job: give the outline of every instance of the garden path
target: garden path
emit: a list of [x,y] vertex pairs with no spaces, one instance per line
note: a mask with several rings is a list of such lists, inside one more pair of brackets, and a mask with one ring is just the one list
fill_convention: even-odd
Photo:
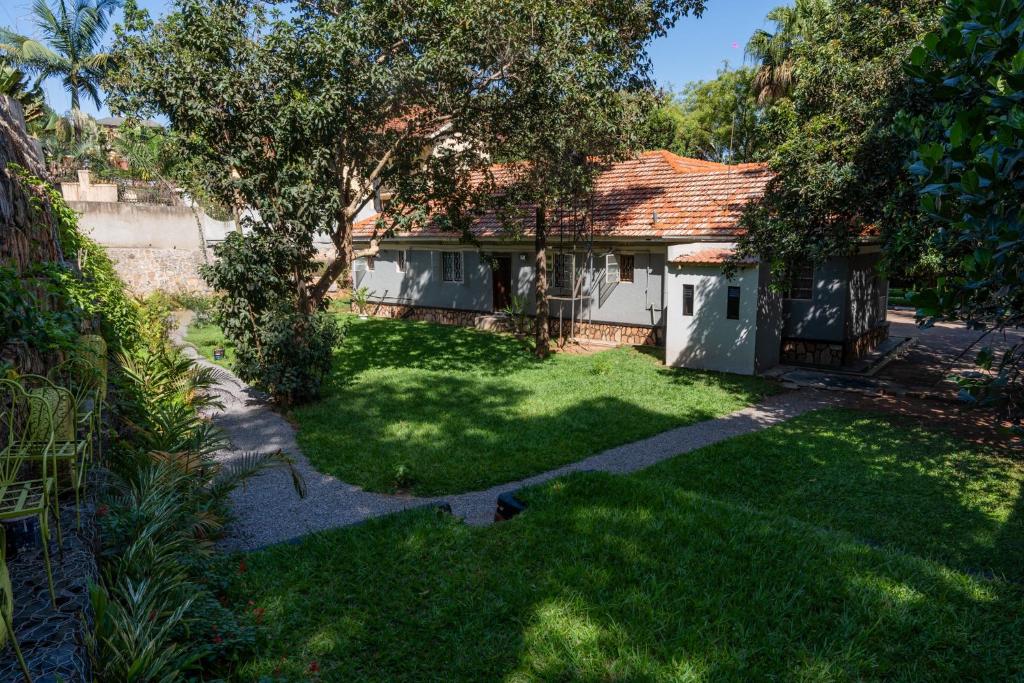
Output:
[[509,482],[478,491],[435,497],[420,497],[374,493],[317,471],[302,454],[295,438],[295,428],[268,404],[266,397],[227,371],[209,362],[183,340],[190,316],[182,316],[172,336],[199,364],[216,367],[225,373],[217,388],[225,407],[212,418],[228,434],[233,447],[217,456],[227,461],[245,452],[282,450],[292,455],[307,487],[307,495],[300,499],[294,491],[289,473],[275,469],[251,480],[232,495],[236,520],[224,545],[246,551],[277,543],[293,541],[309,533],[359,523],[372,518],[418,507],[447,504],[455,515],[474,525],[492,522],[498,495],[575,472],[596,471],[623,474],[645,468],[665,459],[733,437],[763,429],[813,410],[841,402],[840,393],[803,390],[770,396],[760,403],[724,416],[669,431],[605,451],[570,464],[520,480]]

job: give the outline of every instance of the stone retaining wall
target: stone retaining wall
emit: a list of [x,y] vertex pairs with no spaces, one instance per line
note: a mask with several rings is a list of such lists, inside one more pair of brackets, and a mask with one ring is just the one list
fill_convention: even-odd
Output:
[[198,250],[147,248],[119,248],[107,247],[106,251],[113,262],[118,273],[132,292],[138,295],[145,295],[160,290],[173,293],[183,291],[205,293],[211,291],[199,274],[198,267],[204,263],[202,252]]
[[[368,313],[377,317],[396,318],[425,321],[441,324],[471,327],[477,327],[478,318],[491,316],[477,311],[458,310],[385,303],[370,304]],[[578,339],[628,345],[663,345],[663,334],[659,334],[659,328],[595,322],[577,322],[575,326],[575,335]],[[553,340],[559,337],[559,319],[549,317],[549,330]],[[563,319],[560,331],[567,337],[570,332],[570,323]]]
[[887,339],[889,335],[889,323],[885,322],[869,330],[855,339],[847,343],[844,358],[844,363],[851,363],[862,358],[876,348],[879,344]]
[[869,330],[855,339],[843,343],[787,338],[783,338],[780,358],[780,362],[784,364],[813,365],[827,367],[840,367],[860,359],[873,350],[889,336],[889,326],[887,322]]
[[780,362],[784,364],[812,365],[830,367],[839,367],[843,364],[844,349],[842,343],[797,339],[783,338],[780,356]]

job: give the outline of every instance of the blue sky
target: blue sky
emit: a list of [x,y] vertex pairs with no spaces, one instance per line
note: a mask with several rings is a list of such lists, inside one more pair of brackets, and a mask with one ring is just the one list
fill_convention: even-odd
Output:
[[[784,0],[708,0],[708,9],[701,19],[684,18],[667,36],[656,41],[651,47],[655,78],[662,87],[677,89],[690,81],[712,78],[725,60],[735,67],[744,61],[743,46],[754,30],[765,26],[764,17],[771,8],[780,4],[786,4]],[[29,12],[30,0],[4,0],[0,5],[0,23],[23,33],[33,33]],[[46,87],[47,95],[52,106],[58,111],[65,111],[69,106],[69,99],[54,79]],[[171,4],[170,0],[140,0],[139,4],[158,16]],[[92,114],[107,115],[106,109],[97,112],[91,103],[83,102],[84,109]]]

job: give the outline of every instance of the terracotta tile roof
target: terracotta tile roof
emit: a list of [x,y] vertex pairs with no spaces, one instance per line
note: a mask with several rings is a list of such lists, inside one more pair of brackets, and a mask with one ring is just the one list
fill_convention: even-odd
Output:
[[[734,253],[732,249],[724,248],[707,248],[691,253],[681,255],[671,260],[669,263],[677,265],[720,265],[726,262]],[[738,263],[742,266],[750,266],[757,265],[757,261],[750,258],[743,258]]]
[[[595,238],[635,239],[710,238],[735,238],[744,232],[738,223],[743,207],[763,194],[772,174],[764,164],[727,165],[683,157],[661,150],[644,153],[635,158],[615,163],[597,178],[591,201]],[[495,213],[488,213],[477,219],[471,230],[477,239],[506,237],[508,233]],[[453,233],[447,233],[430,224],[416,228],[400,236],[412,237],[453,237]],[[356,224],[355,237],[370,237],[376,217],[370,217]],[[524,236],[532,236],[534,217],[529,207],[524,207],[522,225]],[[555,215],[551,220],[550,235],[557,235],[559,220]],[[497,167],[496,178],[500,181],[502,175]]]

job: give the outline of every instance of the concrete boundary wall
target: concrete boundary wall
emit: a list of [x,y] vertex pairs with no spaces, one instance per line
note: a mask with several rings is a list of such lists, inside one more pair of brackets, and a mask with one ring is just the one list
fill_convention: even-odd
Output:
[[133,293],[144,296],[157,290],[203,292],[210,291],[199,274],[199,266],[213,257],[208,244],[222,241],[235,228],[232,221],[218,221],[200,212],[196,213],[190,207],[114,202],[72,202],[68,205],[79,214],[79,225],[83,232],[105,247],[119,274]]

